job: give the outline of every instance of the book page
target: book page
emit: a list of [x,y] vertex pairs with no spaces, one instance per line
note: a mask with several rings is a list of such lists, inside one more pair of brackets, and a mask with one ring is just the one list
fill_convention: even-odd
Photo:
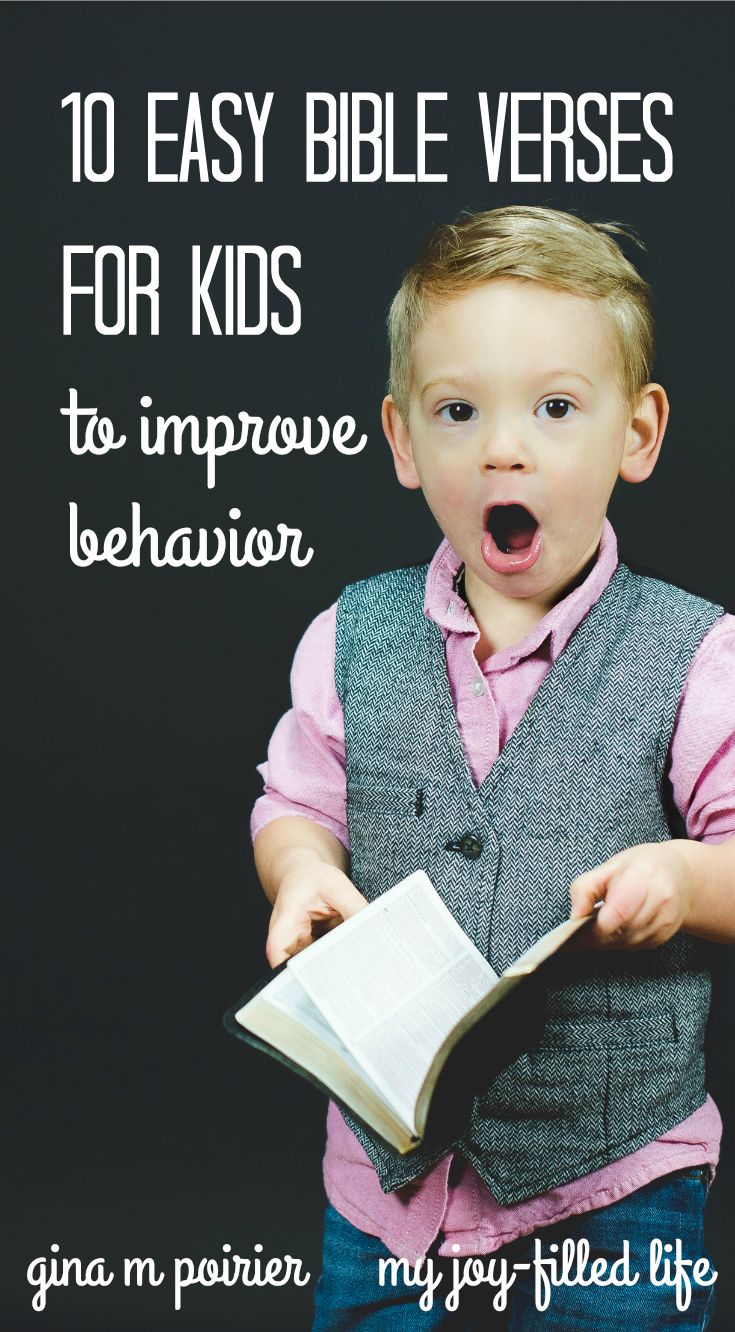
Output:
[[342,1043],[296,979],[285,969],[235,1013],[235,1021],[291,1060],[304,1072],[316,1078],[323,1087],[339,1097],[400,1152],[408,1151],[414,1142],[412,1127],[397,1116],[382,1093]]
[[334,1030],[401,1115],[410,1123],[421,1086],[435,1053],[458,1022],[495,984],[498,976],[450,914],[423,871],[415,873],[296,957],[288,965]]
[[[319,1039],[338,1051],[343,1059],[357,1069],[356,1062],[309,996],[295,976],[285,969],[257,997],[260,1003],[267,1002],[283,1012],[316,1035]],[[246,1008],[240,1011],[246,1015]]]

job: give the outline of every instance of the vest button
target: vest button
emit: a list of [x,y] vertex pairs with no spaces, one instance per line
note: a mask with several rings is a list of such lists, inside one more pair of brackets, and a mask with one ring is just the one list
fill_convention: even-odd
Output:
[[483,849],[483,844],[481,840],[472,834],[466,834],[460,839],[459,849],[463,856],[470,860],[475,860],[479,858]]

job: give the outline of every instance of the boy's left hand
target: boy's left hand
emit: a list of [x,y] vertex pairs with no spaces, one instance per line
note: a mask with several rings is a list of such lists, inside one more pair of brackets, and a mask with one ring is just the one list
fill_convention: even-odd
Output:
[[696,885],[689,861],[681,848],[688,843],[674,840],[665,843],[642,844],[621,852],[602,864],[576,878],[571,885],[571,918],[588,915],[599,900],[603,901],[595,920],[578,935],[578,947],[637,949],[653,948],[665,942],[682,927],[690,909]]

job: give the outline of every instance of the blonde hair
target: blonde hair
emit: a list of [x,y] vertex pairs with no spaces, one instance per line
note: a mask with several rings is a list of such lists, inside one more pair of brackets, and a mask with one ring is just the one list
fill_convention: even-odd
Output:
[[429,237],[416,263],[406,273],[389,310],[388,329],[391,354],[389,390],[404,421],[408,420],[415,339],[432,306],[493,279],[508,278],[536,281],[549,288],[603,301],[616,335],[619,386],[632,406],[651,376],[654,355],[655,333],[649,286],[626,257],[614,237],[620,234],[644,248],[634,233],[619,223],[590,223],[568,213],[543,207],[510,206],[461,216],[454,224],[441,225]]

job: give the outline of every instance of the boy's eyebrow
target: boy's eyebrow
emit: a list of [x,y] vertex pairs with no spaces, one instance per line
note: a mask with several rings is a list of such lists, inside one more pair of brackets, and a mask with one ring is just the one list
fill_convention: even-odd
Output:
[[556,368],[543,372],[543,376],[538,376],[544,378],[549,377],[560,376],[572,377],[581,380],[594,389],[594,385],[590,379],[580,372],[569,368]]
[[[440,384],[465,386],[470,387],[476,385],[476,377],[472,375],[466,376],[460,373],[450,373],[428,381],[419,391],[422,397],[430,389]],[[588,377],[579,371],[564,367],[559,367],[545,370],[533,379],[545,379],[557,377],[569,377],[578,379],[594,389],[594,385]]]
[[423,385],[420,391],[421,397],[431,388],[441,384],[465,386],[470,386],[476,383],[476,376],[466,376],[460,373],[449,373],[435,378]]

